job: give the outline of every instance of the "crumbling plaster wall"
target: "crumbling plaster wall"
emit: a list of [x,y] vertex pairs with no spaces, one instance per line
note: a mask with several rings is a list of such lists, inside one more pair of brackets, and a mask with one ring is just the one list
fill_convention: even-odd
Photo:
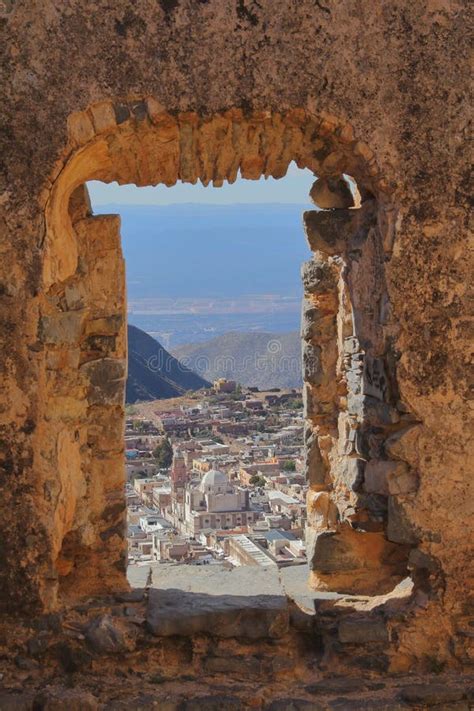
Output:
[[409,658],[414,649],[464,658],[465,649],[452,641],[456,625],[463,627],[468,601],[470,487],[467,429],[467,339],[469,324],[466,294],[469,270],[466,242],[468,156],[463,146],[469,111],[465,104],[467,41],[463,3],[450,0],[382,3],[289,1],[145,0],[141,3],[67,2],[9,2],[1,12],[3,85],[2,128],[0,308],[2,323],[2,383],[1,415],[2,437],[1,604],[11,608],[37,605],[44,586],[45,560],[50,560],[52,531],[48,529],[48,504],[37,459],[55,444],[44,439],[42,412],[45,387],[45,347],[40,338],[40,309],[44,295],[47,201],[69,153],[68,117],[101,101],[128,102],[152,95],[170,114],[193,112],[201,118],[231,109],[283,112],[299,108],[325,120],[352,126],[354,143],[361,144],[368,175],[381,172],[376,199],[386,198],[395,210],[386,214],[393,241],[383,269],[392,334],[391,354],[396,357],[397,401],[419,424],[392,445],[392,458],[403,460],[418,477],[418,488],[403,501],[404,515],[416,529],[426,575],[435,577],[439,586],[424,610],[408,620],[399,645]]

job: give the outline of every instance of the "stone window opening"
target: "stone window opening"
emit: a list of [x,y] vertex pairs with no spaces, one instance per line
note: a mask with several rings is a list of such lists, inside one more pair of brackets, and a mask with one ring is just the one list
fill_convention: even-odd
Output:
[[[310,489],[308,495],[308,551],[311,585],[317,589],[359,595],[389,594],[405,577],[419,539],[407,513],[418,479],[403,460],[403,442],[418,425],[399,398],[389,299],[383,266],[392,248],[397,213],[390,202],[391,186],[386,184],[370,148],[356,140],[352,126],[329,114],[313,115],[299,108],[283,114],[235,109],[203,119],[196,114],[169,115],[154,98],[122,103],[102,102],[69,117],[69,150],[61,159],[45,194],[46,234],[43,276],[44,291],[40,299],[40,335],[45,346],[42,426],[51,451],[40,453],[46,505],[41,515],[52,521],[50,549],[37,578],[39,603],[47,609],[77,598],[127,589],[125,566],[122,434],[124,385],[126,372],[124,273],[118,216],[92,216],[84,184],[89,180],[149,185],[212,180],[216,186],[237,178],[258,179],[262,174],[282,178],[291,160],[318,175],[310,195],[318,209],[305,212],[302,220],[313,258],[302,267],[304,294],[302,318],[306,468]],[[344,176],[351,176],[361,198],[356,210],[351,183]]]

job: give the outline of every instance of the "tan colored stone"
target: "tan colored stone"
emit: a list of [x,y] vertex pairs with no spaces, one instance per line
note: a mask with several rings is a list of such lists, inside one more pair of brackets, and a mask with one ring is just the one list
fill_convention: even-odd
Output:
[[340,138],[343,143],[352,143],[354,140],[354,131],[353,127],[349,124],[346,124],[342,129],[340,132]]
[[354,146],[354,150],[355,154],[361,156],[366,162],[371,161],[374,156],[374,154],[370,147],[366,144],[362,142],[358,141]]
[[364,488],[367,492],[385,495],[389,495],[389,478],[392,473],[401,464],[396,462],[375,460],[370,460],[365,467],[364,478]]
[[[266,173],[282,177],[291,161],[320,175],[325,158],[343,154],[345,170],[357,181],[364,203],[374,200],[374,212],[393,208],[390,229],[356,220],[345,250],[332,254],[343,284],[316,304],[307,330],[315,346],[321,346],[328,382],[310,392],[309,422],[330,440],[324,452],[335,500],[366,525],[379,525],[368,502],[347,501],[347,488],[338,482],[338,414],[358,402],[340,395],[345,383],[359,387],[352,355],[343,351],[344,338],[353,335],[370,358],[387,358],[390,380],[385,400],[351,412],[361,437],[347,443],[371,460],[386,456],[407,463],[420,479],[419,489],[405,496],[405,516],[422,536],[424,549],[439,560],[443,592],[432,591],[398,619],[390,657],[418,662],[432,654],[459,668],[468,657],[465,637],[456,631],[470,585],[465,576],[473,551],[466,524],[472,516],[467,353],[469,304],[465,295],[472,271],[467,249],[469,152],[463,148],[470,104],[452,98],[466,95],[470,79],[467,7],[454,0],[432,0],[420,12],[416,3],[397,3],[390,7],[347,3],[237,3],[209,2],[114,3],[113,13],[105,2],[67,4],[54,0],[46,3],[7,3],[3,13],[5,67],[2,117],[11,134],[2,151],[8,196],[0,205],[1,424],[4,493],[0,532],[6,554],[0,561],[0,604],[13,611],[55,607],[57,584],[52,548],[55,508],[54,495],[44,499],[44,484],[58,478],[55,450],[58,433],[88,426],[87,381],[61,343],[38,343],[39,319],[56,317],[67,302],[64,287],[84,278],[86,300],[94,318],[107,318],[119,313],[124,296],[113,291],[109,274],[122,273],[118,242],[108,250],[83,253],[81,237],[108,235],[105,224],[75,226],[78,213],[69,199],[87,180],[174,185],[181,175],[192,181],[235,180],[241,165],[250,179]],[[98,492],[92,506],[86,496],[65,539],[64,564],[93,577],[67,575],[70,593],[84,594],[123,584],[122,541],[113,526],[100,532],[108,536],[105,546],[92,519],[112,496],[121,496],[121,474],[102,470],[109,489]],[[87,108],[106,96],[114,102],[118,126],[96,136]],[[167,111],[147,121],[141,94],[159,96]],[[393,440],[393,433],[415,422],[418,434]],[[82,469],[89,473],[94,452],[82,451]],[[346,143],[339,132],[350,121],[355,137]],[[441,66],[448,67],[450,93],[439,79]],[[194,111],[198,123],[184,125],[179,116]],[[223,117],[232,124],[228,135],[219,132]],[[212,124],[201,144],[203,123]],[[81,348],[83,341],[70,344],[71,354]]]
[[407,574],[407,551],[405,547],[389,542],[382,533],[369,533],[357,531],[346,524],[340,526],[336,532],[327,532],[319,533],[312,530],[308,530],[309,538],[307,544],[309,565],[312,571],[311,578],[313,585],[320,590],[329,590],[344,593],[364,594],[369,595],[390,592]]
[[338,119],[334,116],[329,114],[323,113],[323,118],[319,126],[319,134],[322,136],[327,136],[335,132],[337,128],[338,124]]
[[[342,254],[346,249],[348,238],[351,233],[355,218],[355,211],[337,209],[331,212],[311,210],[303,213],[303,221],[305,232],[309,246],[314,251],[321,252],[325,255],[332,256],[336,256]],[[333,204],[339,201],[339,198],[329,195],[326,204]]]
[[104,317],[89,320],[86,325],[85,332],[88,335],[113,335],[119,332],[122,326],[122,318],[121,314]]
[[387,480],[389,494],[394,495],[415,493],[419,485],[417,473],[411,470],[405,462],[394,462],[395,465],[389,473],[388,471]]
[[113,104],[110,100],[91,105],[90,110],[95,131],[95,133],[101,133],[115,128],[116,124],[116,119]]
[[387,439],[385,446],[387,453],[394,459],[411,462],[416,462],[419,457],[419,440],[422,430],[421,425],[415,424],[407,427],[396,432]]
[[94,137],[94,128],[87,112],[78,112],[70,115],[68,119],[68,132],[70,141],[78,145],[82,145],[86,143]]
[[[353,207],[354,203],[352,194],[349,185],[345,179],[337,177],[338,178],[321,178],[316,181],[311,188],[310,195],[311,200],[321,209],[345,209]],[[337,162],[335,158],[332,164]]]
[[152,123],[157,123],[162,116],[166,110],[164,106],[153,97],[148,97],[146,100],[147,111],[149,116]]
[[307,495],[308,519],[309,525],[316,531],[328,530],[333,529],[336,525],[338,517],[338,511],[336,506],[331,499],[329,492],[323,491],[317,492],[311,489]]
[[344,171],[345,163],[345,158],[342,152],[335,151],[329,154],[324,160],[322,164],[322,170],[325,174],[334,175],[338,175]]

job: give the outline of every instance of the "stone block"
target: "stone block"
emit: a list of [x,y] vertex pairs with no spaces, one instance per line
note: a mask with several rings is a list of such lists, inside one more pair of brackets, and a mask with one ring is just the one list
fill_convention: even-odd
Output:
[[339,623],[338,630],[338,637],[340,642],[344,644],[358,644],[363,645],[369,643],[374,643],[378,642],[385,643],[389,641],[389,636],[386,624],[382,619],[356,618],[354,619],[344,619]]
[[348,427],[347,431],[343,433],[343,436],[340,436],[338,442],[338,451],[341,456],[352,456],[359,455],[364,459],[367,457],[363,447],[364,440],[360,430],[350,427]]
[[352,395],[357,395],[361,393],[362,387],[363,372],[361,367],[357,367],[346,370],[345,377],[347,388],[348,393]]
[[127,603],[133,603],[142,602],[145,598],[145,589],[136,588],[132,590],[118,593],[114,596],[118,602]]
[[337,299],[335,294],[328,294],[318,297],[317,309],[313,315],[310,332],[311,337],[306,340],[312,340],[319,345],[324,346],[325,350],[333,350],[337,351]]
[[96,133],[101,133],[115,128],[116,124],[115,111],[112,102],[108,101],[103,101],[91,106],[90,111],[94,127]]
[[400,430],[385,440],[385,450],[390,457],[394,459],[398,459],[408,461],[416,460],[418,457],[418,440],[422,430],[422,425],[418,424],[414,425],[410,425],[405,429]]
[[310,485],[324,485],[326,480],[327,468],[320,451],[317,435],[310,425],[306,424],[305,429],[305,471],[306,479]]
[[354,216],[355,211],[351,210],[339,210],[330,212],[306,211],[303,214],[303,222],[306,236],[309,246],[312,251],[320,251],[330,256],[334,256],[342,254],[345,250],[346,246],[346,242],[352,233]]
[[399,546],[387,540],[383,532],[368,532],[355,530],[349,525],[339,525],[337,532],[325,532],[313,535],[307,541],[308,564],[312,572],[310,581],[317,590],[329,590],[341,593],[360,594],[382,594],[390,592],[407,574],[406,560],[408,555],[405,547]]
[[393,496],[389,496],[388,501],[388,520],[386,533],[388,540],[396,543],[410,545],[416,545],[420,540],[413,525],[410,521],[401,501],[397,498]]
[[373,459],[366,463],[364,481],[364,488],[366,492],[384,495],[388,495],[389,491],[388,478],[393,471],[397,469],[399,463],[396,462]]
[[367,460],[373,459],[380,460],[384,460],[388,458],[385,455],[384,445],[386,436],[386,432],[379,426],[371,426],[364,423],[362,427],[359,431],[360,435],[358,442],[359,447],[358,452]]
[[366,240],[370,229],[376,223],[376,206],[374,200],[366,200],[358,210],[330,210],[321,212],[311,211],[303,212],[303,223],[310,250],[319,251],[331,256],[342,254],[349,250],[360,249]]
[[356,416],[360,421],[373,426],[387,426],[398,423],[400,419],[400,415],[395,408],[387,403],[379,401],[375,398],[361,394],[355,394],[349,393],[348,398],[348,412],[352,415]]
[[[314,204],[323,210],[328,209],[347,209],[354,206],[354,199],[348,182],[342,177],[329,177],[327,178],[318,178],[314,183],[310,191],[310,197]],[[331,165],[338,164],[338,159],[333,152],[324,160],[324,168],[329,169]]]
[[385,365],[382,358],[376,358],[366,355],[364,361],[364,368],[362,382],[362,394],[384,401],[388,393],[388,380],[385,371]]
[[39,325],[39,332],[38,337],[41,342],[53,345],[72,345],[78,343],[81,337],[85,315],[85,311],[74,311],[70,312],[58,312],[57,314],[41,317]]
[[323,374],[323,370],[321,360],[321,349],[320,347],[307,342],[303,342],[302,355],[303,377],[304,381],[309,384],[316,385],[320,383]]
[[85,295],[83,287],[75,284],[70,284],[65,287],[65,298],[68,310],[76,310],[84,308],[85,302]]
[[[114,453],[121,452],[123,447],[123,436],[122,407],[118,406],[110,407],[106,405],[95,406],[89,410],[89,425],[87,431],[87,441],[89,446],[92,447],[96,455],[100,454],[102,458],[104,454],[114,455]],[[116,467],[116,461],[111,465]]]
[[334,531],[316,533],[313,531],[307,531],[310,535],[306,542],[307,546],[307,557],[310,568],[319,570],[325,574],[342,570],[351,570],[358,565],[358,561],[353,557],[351,547]]
[[338,510],[336,505],[331,499],[330,493],[326,491],[317,492],[309,490],[307,496],[308,524],[317,531],[332,529],[336,526],[338,519]]
[[388,505],[387,502],[387,496],[385,495],[361,491],[357,493],[356,506],[358,510],[363,509],[370,514],[370,521],[359,520],[357,523],[357,528],[364,530],[381,530],[380,526],[385,518],[386,519]]
[[[340,151],[336,150],[329,153],[324,159],[322,165],[322,169],[324,173],[331,173],[333,177],[334,175],[342,172],[346,163],[344,154]],[[331,198],[326,191],[325,196],[325,201],[327,205],[333,203],[334,207],[325,209],[343,209],[343,206],[348,203],[348,201],[343,194],[335,195],[333,190]],[[326,184],[337,181],[337,177],[325,178]],[[319,200],[322,202],[324,198],[320,197]],[[341,208],[337,206],[341,204]]]
[[165,112],[164,106],[153,97],[148,97],[146,100],[146,106],[148,115],[153,124],[158,122]]
[[123,323],[123,316],[120,314],[107,317],[91,319],[86,322],[85,329],[86,335],[101,335],[106,336],[115,335],[119,333]]
[[209,657],[204,660],[204,665],[205,671],[211,673],[236,674],[245,677],[258,675],[261,670],[261,662],[256,657],[236,655],[235,656],[213,657]]
[[419,478],[417,472],[412,469],[404,462],[395,462],[395,465],[388,474],[387,479],[388,487],[390,495],[400,495],[413,493],[418,490],[419,482]]
[[278,573],[269,569],[249,567],[244,567],[228,570],[220,566],[197,567],[189,577],[189,571],[172,566],[157,566],[153,584],[161,587],[150,589],[147,614],[147,626],[154,636],[191,636],[197,634],[207,634],[220,638],[243,638],[248,639],[277,638],[284,636],[289,628],[289,605],[279,580]]
[[324,410],[323,405],[319,400],[317,394],[316,389],[309,384],[304,383],[303,388],[303,404],[304,416],[307,418],[312,418],[317,416],[323,414]]
[[343,348],[344,354],[349,355],[354,355],[358,353],[362,355],[361,353],[361,349],[359,340],[354,336],[349,336],[344,339]]
[[361,490],[364,481],[365,461],[359,458],[345,457],[333,468],[332,474],[335,481],[339,483],[342,482],[350,491],[357,492]]
[[78,145],[82,145],[94,138],[94,128],[91,120],[87,112],[83,111],[84,112],[75,112],[69,116],[67,122],[69,138],[71,142]]
[[[87,218],[76,223],[75,227],[79,237],[83,240],[86,247],[87,255],[90,260],[89,265],[89,270],[94,267],[103,267],[98,276],[101,291],[109,290],[115,294],[118,287],[122,288],[122,276],[120,273],[120,284],[115,277],[115,280],[104,280],[104,258],[106,252],[111,252],[114,260],[115,268],[121,264],[120,226],[121,222],[119,215],[109,214],[107,215],[95,215]],[[117,277],[116,271],[113,271],[114,276]],[[96,260],[101,260],[98,265]]]
[[369,161],[374,157],[374,153],[372,149],[365,143],[360,141],[355,144],[354,151],[356,155],[360,155],[364,160]]
[[358,654],[351,657],[350,662],[350,666],[356,669],[363,670],[365,674],[368,671],[386,674],[390,667],[390,658],[388,654],[381,652],[380,645],[369,647],[369,653]]
[[121,630],[117,628],[112,619],[107,615],[103,615],[93,620],[85,632],[86,641],[92,650],[100,654],[122,653],[128,650],[128,646],[124,635]]
[[301,328],[300,330],[302,339],[308,341],[312,339],[313,324],[318,312],[317,308],[310,300],[302,298],[301,321]]
[[307,294],[323,294],[335,289],[337,284],[337,277],[331,264],[327,261],[314,256],[313,258],[302,265],[301,274],[304,289]]
[[417,548],[411,550],[408,560],[408,568],[412,570],[425,570],[431,573],[435,573],[439,571],[440,565],[438,561],[433,557]]
[[464,693],[463,689],[458,687],[450,687],[449,685],[441,683],[429,683],[425,684],[412,684],[401,689],[400,696],[406,702],[430,706],[434,706],[438,708],[446,708],[445,704],[459,701],[463,699]]
[[106,357],[112,355],[116,351],[117,345],[117,336],[104,336],[94,335],[88,337],[81,345],[81,352],[94,353],[96,357]]
[[17,668],[23,671],[33,671],[39,668],[39,662],[33,659],[19,655],[17,655],[14,660],[15,664]]
[[119,102],[119,103],[114,104],[114,108],[115,118],[117,124],[122,124],[130,118],[130,110],[127,104]]
[[361,352],[354,352],[356,353],[351,353],[347,359],[349,363],[348,364],[348,369],[353,370],[359,372],[363,372],[364,362],[364,354]]
[[356,693],[360,694],[370,688],[371,684],[362,678],[346,677],[338,677],[333,678],[329,677],[315,683],[306,686],[305,691],[316,696],[350,694]]
[[186,592],[174,589],[168,590],[151,590],[149,596],[147,623],[149,630],[156,636],[190,636],[198,634],[208,634],[214,637],[256,639],[281,637],[288,631],[289,617],[286,601],[278,597],[239,595],[214,595]]
[[119,405],[123,404],[126,373],[126,365],[125,361],[111,358],[105,358],[92,361],[81,366],[81,371],[88,377],[90,384],[88,392],[88,400],[90,405],[101,405],[112,404]]

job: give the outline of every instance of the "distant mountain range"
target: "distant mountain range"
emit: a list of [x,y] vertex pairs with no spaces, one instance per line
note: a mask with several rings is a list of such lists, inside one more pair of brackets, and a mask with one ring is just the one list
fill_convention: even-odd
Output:
[[188,390],[198,390],[211,385],[205,379],[180,363],[153,338],[143,331],[134,326],[128,325],[128,376],[126,386],[126,403],[133,403],[140,401],[178,397]]
[[245,386],[256,386],[262,389],[276,387],[287,388],[302,386],[300,339],[298,331],[286,333],[251,333],[231,332],[204,342],[179,346],[173,348],[173,353],[184,365],[210,381],[222,377],[235,380]]

